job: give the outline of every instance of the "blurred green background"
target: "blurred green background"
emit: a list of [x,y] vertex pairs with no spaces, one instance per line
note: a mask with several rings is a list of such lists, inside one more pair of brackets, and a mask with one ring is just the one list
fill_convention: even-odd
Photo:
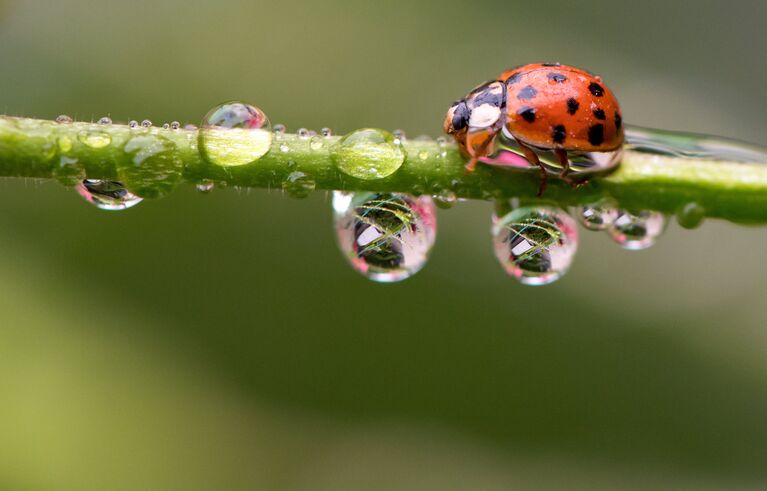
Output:
[[[170,196],[120,213],[101,212],[55,182],[2,180],[0,194],[0,489],[420,489],[767,489],[767,324],[764,309],[767,230],[710,221],[694,232],[672,225],[656,246],[644,252],[624,252],[603,234],[583,232],[579,255],[567,277],[549,287],[525,288],[503,273],[492,252],[489,230],[491,203],[469,202],[439,213],[439,237],[429,265],[411,280],[395,285],[372,284],[350,269],[335,247],[328,194],[319,192],[300,202],[274,191],[222,189],[202,196],[186,185]],[[764,22],[767,6],[762,0],[605,2],[539,1],[344,2],[0,0],[0,112],[48,119],[65,112],[81,120],[98,119],[198,122],[210,107],[229,98],[253,102],[290,129],[330,126],[339,134],[364,125],[438,136],[445,107],[467,90],[512,65],[541,60],[564,62],[599,72],[619,96],[629,123],[718,134],[765,144],[767,106]]]

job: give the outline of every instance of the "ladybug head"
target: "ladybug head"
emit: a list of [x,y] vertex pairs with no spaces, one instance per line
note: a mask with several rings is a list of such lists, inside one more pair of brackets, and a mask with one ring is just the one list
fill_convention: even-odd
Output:
[[444,131],[453,136],[459,135],[467,131],[478,130],[482,131],[497,127],[501,119],[502,112],[505,105],[505,96],[506,92],[504,84],[499,81],[492,81],[479,86],[471,91],[466,97],[454,103],[448,111],[443,125]]

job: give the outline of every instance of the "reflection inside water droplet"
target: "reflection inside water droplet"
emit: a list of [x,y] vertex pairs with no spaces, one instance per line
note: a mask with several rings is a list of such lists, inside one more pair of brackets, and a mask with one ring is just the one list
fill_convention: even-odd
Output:
[[425,264],[436,237],[436,210],[431,198],[424,196],[418,197],[396,193],[348,193],[336,191],[333,196],[333,206],[335,213],[335,225],[340,249],[355,269],[372,280],[380,282],[394,282],[404,280],[419,271]]
[[452,191],[449,190],[433,196],[433,199],[437,207],[444,209],[448,209],[453,207],[457,202],[457,198],[456,194]]
[[634,214],[625,210],[620,210],[618,216],[613,223],[607,228],[607,232],[612,238],[616,242],[626,249],[631,250],[638,250],[645,249],[655,244],[655,243],[665,229],[666,223],[666,217],[661,213],[656,211],[644,210]]
[[131,193],[119,182],[115,181],[103,180],[85,179],[76,186],[77,192],[88,201],[100,209],[112,211],[127,209],[141,202],[142,198]]
[[396,172],[404,162],[406,155],[405,151],[399,140],[391,133],[378,129],[360,129],[346,135],[332,148],[332,157],[339,169],[346,174],[359,179],[370,180],[384,178]]
[[200,149],[204,157],[213,164],[223,166],[237,166],[249,164],[257,160],[269,151],[273,137],[270,122],[262,110],[254,106],[240,102],[230,102],[215,107],[204,117],[198,136]]
[[290,173],[282,185],[284,191],[290,196],[294,198],[306,198],[314,191],[316,184],[312,178],[303,172],[295,171]]
[[201,193],[209,193],[214,189],[215,185],[214,181],[206,179],[197,184],[196,186],[196,190]]
[[[514,137],[509,134],[504,126],[503,130],[497,135],[491,144],[491,151],[488,156],[478,159],[483,163],[517,169],[538,172],[539,168],[528,161],[523,151]],[[567,152],[570,168],[570,176],[576,179],[580,176],[586,177],[596,174],[602,174],[612,171],[619,165],[623,150],[622,147],[615,150],[606,152],[593,152],[571,151]],[[557,175],[564,169],[552,149],[532,147],[542,164],[550,174]]]
[[576,223],[565,211],[558,208],[545,206],[517,208],[500,218],[494,217],[493,236],[496,257],[507,272],[526,285],[543,285],[551,283],[559,279],[567,272],[571,265],[578,246],[578,235]]
[[596,231],[604,230],[615,221],[618,216],[619,212],[613,200],[605,199],[592,204],[586,205],[578,208],[577,215],[582,225],[589,230]]

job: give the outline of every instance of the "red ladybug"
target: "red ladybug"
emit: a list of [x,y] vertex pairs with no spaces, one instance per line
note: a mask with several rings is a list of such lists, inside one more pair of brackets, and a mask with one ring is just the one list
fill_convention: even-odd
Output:
[[542,63],[525,65],[505,71],[497,79],[481,85],[450,107],[444,122],[444,131],[453,136],[463,153],[470,157],[466,170],[473,171],[479,159],[491,153],[493,140],[502,131],[515,140],[531,165],[539,166],[541,173],[541,185],[539,195],[544,191],[546,182],[546,171],[535,150],[553,151],[562,167],[561,178],[573,184],[568,176],[569,168],[568,151],[591,152],[608,152],[617,150],[622,146],[624,138],[621,112],[616,98],[599,77],[577,68],[559,64]]

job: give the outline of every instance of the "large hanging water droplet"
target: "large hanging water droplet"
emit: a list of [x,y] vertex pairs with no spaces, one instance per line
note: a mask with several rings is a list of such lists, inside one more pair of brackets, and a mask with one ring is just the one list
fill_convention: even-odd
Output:
[[91,131],[85,130],[78,133],[78,140],[88,147],[96,149],[105,147],[111,143],[111,136],[107,133],[100,131]]
[[315,189],[317,183],[310,176],[303,172],[299,171],[294,171],[289,174],[282,185],[284,191],[291,197],[300,199],[308,197]]
[[508,273],[526,285],[543,285],[551,283],[562,277],[571,266],[578,244],[578,235],[576,223],[565,211],[558,208],[545,206],[524,207],[513,210],[502,217],[494,220],[493,230],[495,254],[501,264]]
[[339,246],[344,255],[355,269],[372,280],[380,282],[394,282],[404,280],[419,271],[425,264],[436,237],[436,210],[432,199],[426,196],[416,197],[407,194],[393,193],[348,193],[335,191],[333,197],[333,206],[335,213],[335,224]]
[[263,111],[254,106],[239,102],[230,102],[215,107],[204,117],[198,136],[199,148],[205,158],[211,163],[221,166],[237,166],[249,164],[257,160],[268,152],[271,146],[273,134],[269,120]]
[[613,223],[618,216],[619,212],[613,200],[605,199],[594,203],[580,207],[578,210],[577,215],[582,225],[589,230],[596,231],[604,230]]
[[116,181],[85,179],[76,186],[77,193],[100,209],[110,211],[127,209],[141,202],[142,198],[135,195],[128,191],[121,183]]
[[638,250],[645,249],[653,245],[664,231],[666,224],[666,217],[661,213],[656,211],[644,210],[634,214],[621,209],[619,215],[607,230],[612,239],[626,249],[631,250]]
[[332,148],[332,156],[339,169],[346,174],[359,179],[370,180],[384,178],[396,172],[404,162],[406,154],[401,142],[390,133],[379,129],[360,129],[346,135]]

